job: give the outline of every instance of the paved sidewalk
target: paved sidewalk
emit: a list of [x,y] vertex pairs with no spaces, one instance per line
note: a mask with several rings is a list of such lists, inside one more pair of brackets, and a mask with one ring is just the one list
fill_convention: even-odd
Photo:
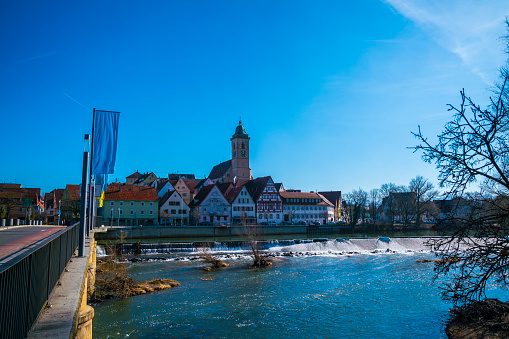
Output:
[[43,239],[60,230],[66,228],[61,226],[25,226],[21,227],[9,228],[0,232],[0,259],[7,257]]

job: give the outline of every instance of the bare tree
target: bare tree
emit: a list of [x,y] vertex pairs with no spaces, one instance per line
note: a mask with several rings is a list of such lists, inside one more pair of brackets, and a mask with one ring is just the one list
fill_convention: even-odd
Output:
[[419,175],[410,181],[409,188],[410,192],[414,192],[414,201],[413,208],[415,220],[415,226],[419,227],[422,220],[422,215],[427,212],[431,212],[432,204],[431,205],[432,200],[438,196],[438,191],[434,189],[433,184],[423,177]]
[[397,202],[394,194],[399,192],[402,190],[401,187],[393,183],[388,183],[382,185],[380,189],[380,193],[383,199],[382,204],[383,212],[388,220],[390,221],[391,226],[394,225],[395,217],[396,216]]
[[398,217],[399,221],[406,226],[410,225],[413,214],[413,209],[415,200],[413,192],[409,192],[407,188],[401,185],[398,190],[400,191],[391,193],[394,203],[395,208],[394,209],[394,215]]
[[380,191],[379,189],[371,189],[369,193],[369,209],[370,215],[372,219],[376,226],[376,221],[378,218],[378,209],[380,205],[381,201],[380,200],[381,196]]
[[[445,125],[444,131],[439,135],[437,144],[430,142],[422,133],[420,127],[417,133],[413,133],[420,143],[414,149],[422,152],[424,161],[435,164],[439,172],[440,186],[447,188],[446,197],[451,198],[448,202],[451,207],[450,211],[439,221],[440,228],[446,237],[432,239],[429,244],[441,258],[435,266],[436,278],[447,274],[450,278],[443,288],[443,297],[457,302],[468,302],[486,297],[486,287],[489,282],[507,285],[509,270],[509,197],[509,145],[508,141],[509,121],[507,87],[509,78],[507,71],[503,69],[501,82],[487,108],[482,108],[466,95],[464,90],[460,91],[461,101],[459,106],[449,105],[449,111],[453,112],[453,119]],[[480,192],[472,195],[465,192],[474,181],[480,183]]]
[[359,220],[363,221],[365,216],[365,208],[367,200],[367,192],[360,188],[357,190],[353,190],[352,192],[345,195],[346,202],[349,214],[349,220],[352,227],[356,225]]

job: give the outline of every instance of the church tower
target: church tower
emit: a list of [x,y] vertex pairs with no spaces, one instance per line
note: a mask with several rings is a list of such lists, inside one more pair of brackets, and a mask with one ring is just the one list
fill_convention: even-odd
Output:
[[231,139],[232,161],[232,179],[236,177],[236,181],[241,185],[245,183],[246,181],[251,180],[251,170],[249,166],[249,141],[250,139],[243,126],[240,119],[239,124],[236,128],[235,133]]

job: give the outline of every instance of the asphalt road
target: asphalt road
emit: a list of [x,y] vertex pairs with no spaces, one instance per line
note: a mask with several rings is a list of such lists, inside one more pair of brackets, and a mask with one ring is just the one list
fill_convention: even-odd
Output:
[[0,230],[0,259],[5,257],[18,251],[64,228],[59,226],[27,226],[23,227],[16,227]]

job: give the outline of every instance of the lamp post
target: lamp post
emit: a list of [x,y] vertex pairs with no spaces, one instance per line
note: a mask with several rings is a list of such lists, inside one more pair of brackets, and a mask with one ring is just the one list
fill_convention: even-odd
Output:
[[110,213],[110,226],[113,226],[113,210],[115,209],[111,208]]
[[80,223],[79,242],[78,257],[84,257],[85,237],[86,231],[89,231],[86,229],[87,221],[87,213],[86,209],[87,205],[87,192],[89,172],[89,157],[90,135],[85,133],[85,144],[83,156],[83,169],[82,173],[81,196]]
[[117,224],[117,226],[119,226],[120,212],[120,206],[118,209]]

